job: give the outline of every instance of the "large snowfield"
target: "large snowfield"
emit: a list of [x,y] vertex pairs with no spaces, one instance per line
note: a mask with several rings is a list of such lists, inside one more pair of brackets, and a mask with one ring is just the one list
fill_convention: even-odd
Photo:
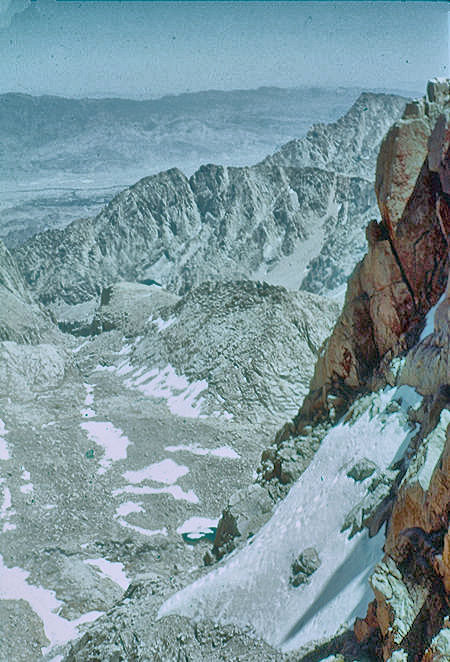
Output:
[[[383,529],[371,540],[366,530],[350,538],[348,531],[340,532],[348,512],[364,497],[372,477],[357,482],[347,474],[356,463],[364,458],[374,462],[382,472],[404,452],[413,432],[406,418],[408,408],[420,404],[421,399],[411,387],[404,386],[397,388],[388,388],[372,397],[363,413],[348,422],[341,421],[329,431],[310,465],[277,508],[269,521],[242,550],[233,554],[216,569],[170,598],[160,607],[159,618],[173,612],[198,619],[207,618],[226,624],[252,627],[258,635],[274,646],[286,650],[298,648],[312,641],[333,636],[343,624],[351,625],[356,616],[363,616],[372,595],[367,580],[375,564],[382,558],[384,535]],[[308,583],[298,587],[290,585],[291,565],[301,552],[311,546],[317,550],[322,563]],[[394,414],[394,400],[402,405]]]

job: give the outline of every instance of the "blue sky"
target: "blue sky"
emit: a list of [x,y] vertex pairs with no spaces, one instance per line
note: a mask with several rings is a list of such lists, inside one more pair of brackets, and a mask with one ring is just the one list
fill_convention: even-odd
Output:
[[139,98],[206,89],[254,88],[263,85],[275,85],[285,87],[306,85],[359,86],[422,90],[428,77],[449,75],[448,4],[443,2],[177,2],[89,2],[45,0],[0,0],[0,92],[15,91],[37,94],[47,93],[70,96],[117,95]]

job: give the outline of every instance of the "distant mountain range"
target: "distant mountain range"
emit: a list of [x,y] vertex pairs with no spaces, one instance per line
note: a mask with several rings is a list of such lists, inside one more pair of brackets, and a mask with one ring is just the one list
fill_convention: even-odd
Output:
[[[154,281],[180,295],[205,280],[238,279],[264,280],[293,289],[302,288],[322,294],[339,290],[365,249],[364,228],[377,211],[373,184],[377,151],[383,135],[402,112],[407,99],[392,95],[362,93],[344,117],[331,125],[315,125],[304,138],[289,144],[258,165],[240,168],[210,165],[203,166],[188,179],[179,169],[172,169],[144,179],[120,193],[94,218],[74,222],[65,229],[48,231],[33,238],[14,252],[26,279],[46,304],[62,301],[71,304],[79,303],[98,295],[104,287],[119,279]],[[362,176],[356,175],[361,164]]]
[[285,143],[303,137],[314,122],[333,122],[346,111],[363,90],[356,88],[298,88],[294,89],[260,88],[260,89],[223,92],[212,91],[164,97],[156,100],[136,101],[125,99],[69,99],[47,96],[37,97],[21,94],[0,94],[0,181],[3,193],[0,203],[0,236],[9,247],[18,245],[34,234],[48,228],[62,227],[78,218],[93,216],[122,189],[144,177],[176,166],[188,176],[205,163],[239,166],[255,164]]

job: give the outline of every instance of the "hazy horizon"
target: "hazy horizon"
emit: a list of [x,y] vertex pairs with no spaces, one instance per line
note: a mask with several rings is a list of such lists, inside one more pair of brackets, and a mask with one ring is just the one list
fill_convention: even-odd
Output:
[[85,2],[53,0],[1,0],[0,9],[0,93],[12,92],[80,98],[105,98],[154,99],[169,95],[205,91],[253,90],[262,87],[295,88],[315,86],[395,90],[407,92],[423,91],[426,81],[433,76],[449,76],[448,49],[448,4],[443,2],[112,2]]
[[392,88],[382,88],[354,86],[337,86],[327,85],[319,86],[307,85],[291,86],[287,87],[272,85],[262,86],[251,88],[232,88],[224,90],[211,88],[185,92],[187,91],[169,93],[152,96],[127,95],[118,93],[99,92],[74,95],[53,94],[47,92],[35,93],[12,90],[0,91],[0,95],[12,94],[36,97],[52,97],[64,99],[70,99],[78,101],[87,100],[100,100],[147,101],[157,101],[173,97],[181,97],[187,95],[217,94],[248,93],[252,93],[267,90],[273,90],[292,91],[317,89],[318,90],[341,90],[379,93],[394,94],[403,94],[411,96],[424,94],[425,88],[421,89]]

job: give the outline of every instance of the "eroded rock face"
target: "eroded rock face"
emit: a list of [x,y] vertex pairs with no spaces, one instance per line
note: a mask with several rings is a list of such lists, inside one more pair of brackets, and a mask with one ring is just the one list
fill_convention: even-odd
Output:
[[56,331],[49,316],[39,305],[34,302],[27,289],[14,259],[1,241],[0,242],[0,341],[13,341],[21,343],[38,343],[44,338],[54,338]]
[[316,367],[310,393],[296,421],[297,427],[316,414],[320,416],[330,411],[329,395],[341,397],[343,408],[355,392],[368,387],[370,382],[394,356],[412,346],[417,338],[419,325],[428,311],[439,299],[445,289],[448,271],[448,236],[450,228],[449,187],[449,135],[450,81],[440,81],[429,86],[429,98],[413,104],[417,117],[411,119],[412,109],[408,106],[403,117],[388,134],[381,149],[377,169],[377,193],[382,219],[380,223],[371,222],[367,228],[368,251],[349,280],[344,307],[333,333]]
[[[429,140],[435,124],[449,100],[448,80],[442,79],[432,79],[428,84],[426,97],[408,103],[404,111],[402,118],[393,125],[382,142],[377,161],[376,182],[376,190],[379,207],[383,218],[393,236],[396,225],[400,220],[407,202],[413,192],[415,183],[428,153]],[[435,163],[432,158],[430,165],[430,169],[434,167]]]
[[431,652],[425,652],[427,644],[440,629],[448,609],[450,582],[448,511],[450,500],[450,409],[443,409],[439,422],[429,435],[423,440],[400,486],[389,523],[385,546],[386,557],[377,565],[370,581],[375,597],[364,621],[356,620],[355,632],[360,641],[378,639],[378,654],[386,660],[402,649],[410,654],[414,660],[432,660]]
[[[423,407],[415,414],[420,428],[406,464],[406,471],[399,485],[389,519],[384,550],[386,554],[382,563],[378,564],[370,581],[375,597],[364,620],[357,619],[355,633],[359,641],[370,644],[380,658],[391,661],[402,655],[409,659],[426,662],[445,659],[446,629],[442,629],[443,635],[438,634],[449,608],[450,584],[450,533],[448,520],[450,503],[450,395],[448,383],[448,297],[444,295],[434,314],[430,311],[420,342],[409,351],[398,374],[398,382],[413,384],[425,397]],[[430,321],[434,321],[434,328],[428,328]]]

